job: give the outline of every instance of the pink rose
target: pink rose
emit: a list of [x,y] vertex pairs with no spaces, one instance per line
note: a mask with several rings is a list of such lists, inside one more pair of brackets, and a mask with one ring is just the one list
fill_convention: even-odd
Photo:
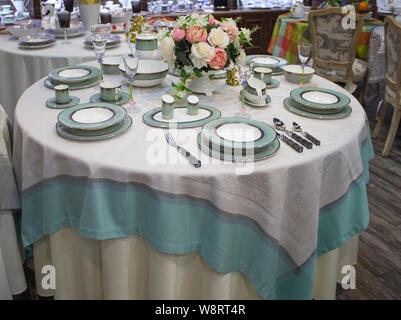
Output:
[[174,28],[172,32],[172,38],[176,41],[180,41],[184,39],[185,37],[185,30],[180,29],[176,28]]
[[213,24],[220,25],[220,22],[214,18],[214,16],[210,14],[209,17],[209,19],[208,26],[212,26]]
[[237,36],[239,34],[239,30],[235,23],[236,22],[229,21],[225,21],[220,24],[220,26],[221,28],[230,35],[230,39],[232,39],[233,36]]
[[198,42],[205,42],[207,39],[207,30],[199,26],[193,26],[189,28],[186,35],[187,40],[192,44]]
[[214,48],[215,52],[214,56],[208,63],[211,68],[216,69],[222,69],[225,65],[227,62],[227,52],[223,49],[216,47]]

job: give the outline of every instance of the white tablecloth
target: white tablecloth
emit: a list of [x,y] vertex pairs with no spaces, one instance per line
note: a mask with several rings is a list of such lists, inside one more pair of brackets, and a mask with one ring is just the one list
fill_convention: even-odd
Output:
[[[54,46],[48,48],[33,50],[23,50],[18,48],[17,44],[17,40],[8,35],[0,35],[0,64],[1,68],[0,77],[0,101],[10,118],[13,114],[13,111],[20,95],[31,85],[46,75],[51,70],[55,68],[60,67],[77,64],[96,59],[93,50],[87,49],[83,46],[85,36],[69,39],[72,43],[66,47],[62,44],[62,40],[58,40]],[[105,56],[110,56],[128,54],[129,50],[124,34],[120,34],[123,43],[119,47],[106,50]]]
[[[45,87],[42,80],[30,87],[21,97],[15,110],[15,158],[20,188],[26,197],[64,177],[80,183],[104,182],[116,183],[116,188],[124,188],[133,184],[142,186],[161,197],[166,194],[178,197],[182,196],[205,200],[232,217],[238,215],[256,223],[264,233],[276,241],[280,249],[300,269],[316,254],[319,213],[320,208],[328,207],[347,193],[352,183],[361,177],[363,170],[361,154],[361,144],[367,137],[365,112],[356,99],[350,95],[353,112],[343,120],[314,120],[292,114],[283,108],[283,100],[295,86],[285,81],[283,77],[277,77],[281,82],[280,87],[268,91],[273,101],[265,108],[250,108],[253,118],[272,124],[272,117],[278,117],[288,125],[295,121],[322,141],[322,145],[298,154],[283,143],[276,157],[245,165],[211,159],[197,148],[196,138],[199,128],[179,130],[178,143],[202,159],[202,168],[196,169],[188,164],[187,160],[165,144],[164,130],[147,126],[142,121],[142,114],[134,115],[128,106],[128,112],[133,118],[132,128],[124,134],[109,140],[94,142],[80,142],[63,139],[56,133],[55,126],[59,110],[45,108],[45,101],[55,93]],[[227,87],[223,80],[213,80],[218,89],[212,97],[201,96],[201,103],[218,107],[226,117],[238,111],[240,87]],[[83,206],[80,221],[76,226],[81,236],[98,239],[105,239],[110,235],[107,224],[98,214],[85,212]],[[135,89],[136,102],[145,112],[160,105],[160,98],[167,88],[160,87]],[[347,94],[345,90],[325,79],[315,76],[312,81],[322,87],[334,89]],[[90,96],[98,92],[98,88],[70,92],[80,97],[82,103],[88,101]],[[25,234],[26,244],[39,240],[47,232],[34,230],[30,235]],[[187,252],[196,247],[172,248],[161,242],[157,242],[160,250],[167,252],[172,251]],[[130,234],[129,229],[116,231],[113,237],[124,237]],[[350,236],[363,230],[366,226],[365,222],[355,228]],[[324,248],[327,252],[342,245],[348,236],[332,248]],[[153,246],[156,242],[150,238],[159,236],[150,234],[147,238]],[[104,226],[92,233],[94,226],[98,224]],[[164,84],[168,85],[173,78],[169,75]],[[107,77],[123,80],[121,76]],[[83,225],[90,220],[90,226]],[[48,232],[56,232],[57,228]]]

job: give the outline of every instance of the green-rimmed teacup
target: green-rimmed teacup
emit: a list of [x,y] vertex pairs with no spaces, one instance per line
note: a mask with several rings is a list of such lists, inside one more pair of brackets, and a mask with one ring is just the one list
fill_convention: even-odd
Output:
[[101,92],[100,91],[101,100],[108,102],[114,102],[120,99],[121,85],[119,82],[115,81],[105,81],[100,84],[100,88]]
[[253,70],[253,74],[255,78],[259,79],[265,82],[265,84],[270,84],[272,79],[272,71],[270,68],[262,67],[255,67]]
[[70,102],[69,91],[69,86],[64,84],[61,84],[54,87],[56,99],[56,103],[59,104],[65,104],[69,102]]
[[137,34],[135,38],[135,48],[138,50],[145,51],[149,51],[156,50],[158,46],[158,42],[157,37],[153,34],[149,33],[145,33],[143,34]]

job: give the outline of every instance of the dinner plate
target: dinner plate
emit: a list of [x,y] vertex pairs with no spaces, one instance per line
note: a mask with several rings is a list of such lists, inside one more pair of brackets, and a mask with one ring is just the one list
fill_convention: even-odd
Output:
[[132,123],[132,118],[127,115],[122,122],[111,127],[99,130],[93,131],[87,131],[83,132],[79,130],[70,129],[65,127],[59,122],[56,125],[56,129],[58,134],[63,137],[74,140],[89,141],[102,140],[114,137],[120,135],[126,131],[131,127]]
[[293,100],[297,105],[300,104],[308,108],[325,111],[330,110],[337,110],[339,111],[345,108],[351,101],[349,97],[339,92],[333,90],[320,88],[298,88],[291,91],[290,95]]
[[100,70],[94,67],[85,65],[75,65],[73,66],[63,67],[55,69],[49,72],[48,76],[52,81],[54,83],[73,84],[77,84],[93,80],[98,79],[100,74]]
[[[98,85],[99,81],[96,79],[92,80],[91,80],[76,84],[69,84],[69,89],[72,90],[76,90],[90,88]],[[56,83],[52,82],[50,78],[46,78],[44,84],[47,88],[52,89],[60,83]]]
[[[121,43],[121,37],[115,34],[102,34],[101,37],[107,40],[106,44],[106,48],[111,48],[119,46]],[[94,35],[92,35],[85,38],[84,45],[85,47],[93,49],[92,38],[93,40]]]
[[174,127],[179,128],[186,128],[199,127],[210,121],[217,119],[221,116],[221,112],[217,109],[213,107],[204,105],[199,105],[199,115],[187,115],[187,105],[179,105],[174,107],[174,118],[170,120],[166,120],[162,118],[162,109],[161,107],[153,109],[147,112],[143,116],[143,122],[153,127],[166,128]]
[[122,107],[114,104],[101,102],[91,103],[82,104],[63,110],[58,116],[58,121],[66,128],[79,130],[98,130],[110,127],[122,121],[127,114],[127,110]]
[[60,104],[59,105],[56,101],[56,97],[53,97],[47,100],[46,102],[46,106],[50,108],[57,109],[63,109],[75,106],[76,105],[80,102],[80,99],[77,97],[73,96],[69,96],[70,100],[68,103]]
[[[129,102],[130,96],[128,93],[120,91],[120,97],[117,101],[109,102],[114,104],[121,105],[125,104]],[[98,93],[91,96],[90,100],[92,103],[101,102],[106,102],[107,104],[107,101],[103,101],[101,98],[101,94],[99,93]]]
[[271,68],[274,73],[275,69],[280,68],[280,67],[285,65],[288,63],[287,60],[282,58],[270,55],[250,55],[246,57],[246,62],[249,66],[252,62],[254,65],[261,66]]
[[280,140],[276,139],[265,149],[259,152],[253,154],[247,153],[249,154],[222,152],[213,148],[207,143],[205,141],[202,137],[202,133],[199,133],[197,139],[199,148],[204,152],[214,157],[219,158],[223,160],[227,160],[237,162],[257,161],[261,160],[266,159],[275,155],[278,151],[280,147]]
[[18,48],[21,49],[25,49],[30,50],[46,48],[53,46],[56,42],[54,41],[49,43],[37,45],[28,45],[18,44]]
[[251,119],[236,117],[227,117],[208,122],[202,128],[202,136],[205,140],[205,142],[210,144],[213,149],[220,150],[255,150],[255,152],[261,151],[269,146],[276,138],[276,132],[272,127],[263,122]]
[[19,38],[18,42],[18,46],[29,47],[37,47],[45,45],[53,44],[56,41],[54,35],[47,33],[37,33],[39,34],[23,36]]
[[309,112],[298,108],[292,104],[292,100],[291,97],[287,97],[284,101],[284,106],[287,110],[296,114],[310,118],[319,119],[325,120],[340,119],[347,117],[352,111],[352,109],[350,106],[346,106],[342,111],[334,114],[321,114]]

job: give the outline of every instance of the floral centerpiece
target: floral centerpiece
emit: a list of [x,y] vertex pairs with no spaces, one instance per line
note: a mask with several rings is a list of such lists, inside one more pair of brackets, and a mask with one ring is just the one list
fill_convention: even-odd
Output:
[[[251,45],[251,34],[259,28],[257,26],[251,30],[244,28],[239,29],[237,25],[238,20],[234,20],[231,18],[216,20],[211,14],[201,15],[197,13],[193,13],[189,15],[177,18],[176,25],[174,29],[166,34],[162,39],[160,48],[164,59],[170,66],[174,65],[175,68],[179,73],[181,80],[178,84],[173,82],[172,87],[172,92],[175,98],[179,99],[184,97],[186,93],[191,91],[207,93],[214,90],[213,85],[203,89],[196,80],[203,79],[203,85],[207,82],[212,73],[222,69],[226,68],[231,64],[244,64],[246,59],[245,51],[242,46],[246,44]],[[189,78],[193,79],[188,88],[185,83]]]

